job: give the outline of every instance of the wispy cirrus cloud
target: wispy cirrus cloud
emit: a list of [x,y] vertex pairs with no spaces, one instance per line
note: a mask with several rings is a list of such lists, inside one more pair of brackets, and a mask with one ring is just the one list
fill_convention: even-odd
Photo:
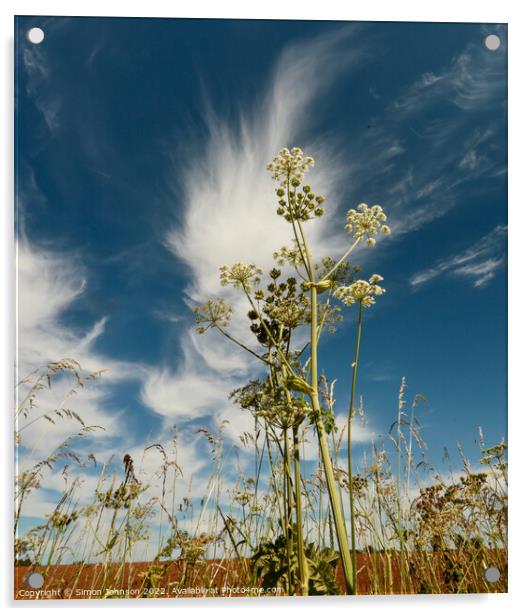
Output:
[[433,267],[422,270],[414,274],[410,279],[410,285],[415,286],[421,285],[443,275],[454,275],[468,279],[476,289],[485,286],[505,264],[505,256],[506,226],[497,226],[494,230],[484,236],[470,247],[454,256],[437,262]]
[[[17,73],[22,70],[26,73],[26,95],[32,101],[44,120],[48,135],[54,135],[61,125],[61,115],[63,111],[63,96],[61,90],[58,86],[56,70],[58,64],[53,62],[53,55],[49,50],[46,43],[40,44],[31,44],[22,33],[22,43],[23,49],[21,50],[22,66],[16,67]],[[39,26],[45,31],[45,37],[51,39],[62,30],[69,27],[72,21],[69,17],[58,20],[51,18],[39,17]],[[34,140],[37,144],[43,136],[41,133],[32,135]]]
[[464,50],[453,58],[450,64],[436,74],[429,72],[425,72],[412,84],[404,89],[401,95],[392,103],[392,108],[396,111],[403,114],[411,114],[421,110],[428,106],[435,105],[440,98],[449,100],[460,109],[464,111],[471,111],[475,109],[482,109],[485,104],[493,104],[499,98],[504,98],[505,62],[505,55],[503,47],[497,52],[489,52],[481,41],[468,44]]
[[[279,58],[270,82],[263,85],[262,101],[240,113],[235,124],[219,116],[206,104],[204,113],[208,134],[201,153],[184,160],[177,179],[179,194],[184,204],[183,220],[174,226],[165,237],[169,249],[188,266],[193,275],[187,292],[192,299],[201,300],[218,287],[218,265],[239,260],[271,264],[271,253],[279,246],[290,241],[290,230],[283,220],[273,215],[275,207],[274,185],[264,167],[282,146],[302,145],[319,163],[307,179],[316,186],[318,191],[332,198],[341,191],[340,182],[348,170],[333,153],[332,142],[309,138],[312,107],[318,98],[347,67],[351,70],[365,56],[362,47],[354,44],[355,28],[348,27],[302,44],[293,45],[285,49]],[[316,226],[310,230],[313,241],[326,248],[334,241],[324,235],[320,227]],[[344,53],[343,42],[349,40],[348,51]]]
[[[17,387],[17,401],[22,402],[37,375],[50,363],[69,358],[79,362],[81,375],[106,369],[105,373],[94,380],[86,380],[84,387],[78,387],[76,379],[67,373],[53,377],[49,387],[40,388],[27,413],[20,414],[16,419],[17,441],[17,475],[32,468],[62,447],[67,440],[80,434],[85,425],[94,429],[70,443],[81,465],[60,457],[41,469],[43,490],[32,490],[24,500],[23,517],[43,518],[55,509],[57,497],[76,482],[80,482],[76,494],[81,505],[93,502],[103,464],[114,458],[114,463],[103,484],[107,489],[112,481],[119,483],[123,477],[121,459],[126,451],[135,461],[137,476],[147,485],[146,498],[160,495],[160,454],[158,449],[144,449],[156,441],[170,454],[172,450],[182,471],[166,494],[203,496],[208,477],[206,445],[201,443],[195,429],[184,427],[179,439],[171,440],[171,430],[149,425],[150,434],[130,429],[126,403],[122,407],[108,401],[117,388],[129,380],[144,382],[146,387],[157,386],[169,402],[175,391],[161,382],[151,383],[149,367],[122,361],[118,361],[97,351],[97,342],[104,335],[108,320],[104,315],[86,329],[77,329],[64,323],[64,315],[82,301],[90,285],[91,275],[77,255],[35,246],[23,235],[17,243],[17,381],[24,381]],[[200,395],[208,391],[203,382],[193,390],[188,382],[188,390],[175,392],[176,411],[186,408],[186,395],[200,403]],[[95,454],[98,463],[92,468],[88,454]],[[193,478],[193,491],[189,488]]]
[[[188,267],[191,281],[185,291],[190,304],[200,303],[222,291],[218,276],[218,266],[239,261],[256,263],[266,269],[273,265],[272,253],[282,245],[290,243],[291,231],[281,218],[274,215],[275,203],[274,185],[264,167],[282,146],[300,145],[318,159],[318,164],[307,179],[319,192],[331,198],[339,196],[347,167],[338,160],[332,141],[309,138],[313,105],[345,69],[353,70],[365,55],[365,48],[355,42],[356,27],[346,27],[307,42],[289,46],[281,53],[269,82],[263,85],[263,95],[257,104],[241,111],[235,124],[218,115],[207,103],[204,118],[208,133],[200,154],[184,160],[175,183],[184,203],[184,217],[166,234],[165,241],[170,251]],[[211,415],[218,404],[241,380],[259,370],[243,353],[227,341],[217,338],[213,342],[188,331],[181,336],[182,360],[177,370],[172,372],[167,368],[152,374],[142,392],[143,402],[162,415]],[[341,246],[342,239],[324,232],[321,226],[316,225],[307,231],[316,255],[334,254]],[[246,305],[233,293],[229,298],[234,307],[233,332],[241,340],[251,345],[255,342],[245,323]],[[165,391],[173,391],[172,402],[158,385],[163,381]]]
[[[491,116],[490,111],[506,104],[505,51],[503,46],[496,52],[490,52],[479,39],[468,44],[445,65],[434,72],[425,72],[409,84],[404,83],[394,99],[389,100],[379,112],[370,119],[368,128],[356,135],[355,154],[350,162],[349,189],[359,202],[370,195],[383,205],[391,220],[393,239],[432,223],[463,202],[470,192],[479,192],[483,185],[474,180],[492,177],[505,171],[505,166],[498,160],[498,152],[506,145],[502,133],[504,126],[501,115]],[[479,120],[487,116],[486,124]]]
[[22,56],[25,69],[28,75],[27,84],[27,93],[41,114],[44,121],[51,134],[60,126],[60,115],[62,104],[62,99],[60,93],[52,89],[49,77],[50,68],[48,58],[44,46],[38,45],[34,45],[25,49]]
[[[274,201],[273,186],[263,168],[280,146],[302,144],[319,162],[308,180],[334,204],[342,202],[346,185],[348,198],[363,200],[377,187],[377,198],[387,209],[392,220],[393,239],[422,227],[440,218],[459,203],[461,191],[477,178],[499,172],[488,153],[502,127],[492,124],[477,127],[468,120],[504,97],[504,59],[471,42],[443,70],[423,74],[418,80],[403,86],[396,99],[387,103],[365,131],[357,133],[355,147],[346,151],[340,142],[311,138],[311,111],[316,100],[347,67],[350,75],[357,63],[366,60],[366,50],[354,40],[355,29],[345,29],[306,43],[287,47],[280,56],[271,81],[263,88],[262,102],[242,110],[235,124],[218,115],[206,104],[205,121],[208,131],[202,151],[183,160],[175,185],[185,204],[183,219],[165,235],[166,246],[188,267],[191,281],[185,291],[191,305],[221,293],[217,267],[237,261],[254,262],[265,268],[272,265],[270,253],[290,240],[289,229],[273,213]],[[210,387],[226,393],[242,378],[258,371],[232,343],[218,338],[213,343],[186,330],[180,337],[183,359],[175,373],[168,368],[153,372],[150,383],[162,381],[175,391],[193,391],[198,370]],[[342,226],[331,210],[326,218],[327,235],[318,225],[308,231],[315,254],[338,254],[346,239],[335,230]],[[228,292],[228,300],[234,304],[233,333],[247,344],[254,342],[245,325],[243,304]],[[158,387],[144,387],[142,400],[153,409],[167,407]],[[457,273],[484,285],[493,271],[480,273],[469,265]],[[418,147],[426,150],[425,156],[407,155]],[[207,404],[199,403],[198,415],[207,413]],[[489,263],[491,270],[500,265]],[[454,106],[462,112],[453,113]]]
[[[122,432],[119,428],[122,410],[108,406],[107,399],[113,387],[131,378],[131,373],[141,377],[142,367],[107,357],[96,350],[97,343],[105,331],[108,319],[104,314],[87,328],[77,329],[64,323],[63,315],[81,301],[87,289],[89,276],[77,255],[36,247],[24,236],[18,239],[16,255],[17,275],[16,283],[17,317],[16,335],[17,339],[17,381],[29,381],[18,386],[17,399],[22,400],[36,373],[45,369],[48,364],[67,358],[78,361],[84,376],[104,369],[106,373],[72,396],[71,391],[75,384],[75,379],[57,377],[50,388],[39,391],[34,407],[26,419],[21,416],[18,423],[24,455],[20,460],[26,465],[28,453],[47,455],[67,438],[81,430],[81,425],[77,420],[64,414],[62,418],[53,414],[56,410],[71,409],[80,415],[87,426],[96,425],[105,429],[96,437],[104,442]],[[55,421],[43,419],[34,420],[46,414]]]
[[77,331],[63,324],[62,317],[73,305],[81,299],[86,290],[88,274],[78,255],[36,247],[23,236],[17,241],[16,254],[17,280],[17,357],[18,373],[22,376],[47,363],[65,357],[75,357],[88,372],[111,367],[112,379],[124,379],[128,371],[128,363],[119,362],[103,356],[94,350],[95,343],[104,332],[108,319],[104,314],[99,318],[85,331]]

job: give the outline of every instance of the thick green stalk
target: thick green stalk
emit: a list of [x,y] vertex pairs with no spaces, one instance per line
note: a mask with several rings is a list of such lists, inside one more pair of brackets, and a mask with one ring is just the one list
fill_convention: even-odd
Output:
[[353,373],[347,427],[347,442],[348,464],[348,480],[350,513],[351,535],[352,566],[353,568],[354,586],[353,594],[356,594],[357,570],[356,545],[355,518],[355,513],[353,489],[353,473],[352,450],[352,422],[354,414],[354,404],[358,365],[362,323],[362,304],[359,303],[358,313],[357,336],[354,361],[353,366]]
[[[295,480],[295,496],[294,494],[296,511],[297,534],[296,541],[297,545],[298,567],[300,582],[300,589],[303,596],[308,595],[308,569],[304,547],[303,534],[303,525],[301,501],[301,479],[298,425],[293,425],[294,454]],[[284,456],[290,472],[290,454],[288,448],[288,441],[287,432],[285,428],[285,452]],[[287,390],[286,394],[289,406],[292,407],[291,393]],[[285,365],[282,368],[283,379],[287,377]],[[291,502],[291,482],[289,477],[289,490],[288,494]],[[281,338],[282,328],[280,331],[280,340]]]
[[301,480],[299,441],[298,427],[297,425],[293,427],[294,457],[295,483],[296,516],[297,536],[298,566],[299,566],[300,586],[302,596],[308,596],[308,568],[304,546],[303,531],[303,516],[301,494],[302,489]]
[[317,294],[314,285],[311,289],[311,384],[313,391],[311,395],[311,402],[316,418],[316,426],[329,497],[344,573],[348,593],[354,593],[354,585],[351,555],[349,551],[346,528],[342,514],[334,476],[334,471],[329,451],[326,432],[324,427],[319,403],[318,388],[317,355]]
[[316,394],[311,397],[312,405],[316,415],[316,425],[323,465],[326,478],[327,487],[341,559],[348,593],[352,594],[354,590],[354,586],[351,555],[349,552],[348,542],[346,529],[340,506],[339,498],[337,492],[332,463],[329,452],[326,434],[321,416],[321,412],[318,399]]
[[283,429],[284,443],[283,461],[284,463],[284,482],[285,487],[284,496],[285,500],[286,524],[287,534],[286,536],[287,562],[288,573],[287,574],[289,590],[289,594],[293,594],[292,558],[292,488],[290,474],[290,459],[288,437],[288,433],[286,428]]
[[318,365],[317,361],[318,345],[318,312],[317,291],[314,284],[315,280],[311,257],[307,242],[304,234],[302,225],[298,223],[306,254],[310,282],[313,283],[310,290],[311,296],[311,382],[312,392],[310,397],[315,417],[315,421],[322,460],[334,523],[344,574],[347,592],[351,595],[354,591],[354,584],[351,555],[349,551],[347,533],[344,518],[342,512],[334,475],[334,470],[329,450],[326,431],[323,423],[319,401],[318,386]]
[[317,361],[318,345],[318,314],[317,291],[314,284],[315,280],[310,253],[302,225],[298,223],[307,258],[310,282],[313,283],[310,290],[311,296],[311,384],[312,392],[310,396],[315,417],[315,421],[322,460],[333,518],[345,578],[347,593],[352,594],[354,590],[354,585],[351,555],[349,551],[347,533],[344,518],[342,514],[334,473],[334,469],[329,451],[327,436],[321,414],[318,390],[318,365]]
[[273,461],[271,452],[270,443],[269,433],[267,427],[266,434],[266,442],[272,482],[273,487],[280,518],[281,524],[285,538],[287,534],[286,527],[286,518],[284,517],[284,513],[281,507],[281,502],[279,489],[277,485],[276,478],[276,474]]

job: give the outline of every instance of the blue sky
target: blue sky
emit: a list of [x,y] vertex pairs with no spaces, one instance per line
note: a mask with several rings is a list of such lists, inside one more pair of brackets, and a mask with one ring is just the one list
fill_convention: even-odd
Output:
[[[288,227],[275,215],[274,186],[264,167],[280,147],[298,145],[317,160],[309,181],[327,197],[327,216],[310,233],[316,254],[337,256],[348,246],[343,227],[346,211],[361,202],[382,204],[394,233],[354,258],[367,274],[382,273],[387,292],[367,314],[362,343],[359,388],[364,398],[368,424],[358,428],[358,442],[367,445],[372,437],[386,431],[395,417],[400,379],[407,377],[409,399],[421,392],[430,402],[418,411],[432,460],[439,462],[445,446],[454,454],[457,440],[474,463],[480,458],[474,442],[480,425],[491,445],[506,436],[506,235],[507,211],[506,108],[506,29],[505,25],[20,17],[16,19],[16,185],[19,249],[19,373],[63,356],[78,358],[88,369],[110,368],[92,393],[76,401],[89,419],[108,427],[104,437],[85,446],[101,455],[141,450],[146,443],[170,438],[169,427],[176,423],[183,436],[183,458],[200,477],[208,474],[196,428],[229,419],[229,446],[238,445],[237,435],[249,421],[227,401],[227,393],[257,373],[255,366],[212,334],[198,338],[192,331],[191,306],[219,293],[218,266],[240,260],[271,266],[270,253],[289,240]],[[347,325],[321,344],[321,368],[336,380],[339,412],[345,409],[354,339],[352,310]],[[24,451],[29,461],[53,442],[35,433]],[[47,35],[41,45],[32,45],[24,35],[31,26],[41,26]],[[482,42],[491,32],[499,35],[503,45],[491,52]]]

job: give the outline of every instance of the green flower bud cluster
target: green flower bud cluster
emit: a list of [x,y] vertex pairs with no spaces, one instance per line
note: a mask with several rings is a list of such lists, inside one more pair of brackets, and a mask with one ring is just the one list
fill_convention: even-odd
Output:
[[304,323],[308,322],[310,318],[310,313],[305,302],[298,302],[295,300],[284,300],[266,307],[265,310],[269,316],[283,325],[287,328],[293,329]]
[[361,269],[357,266],[351,267],[347,261],[341,262],[335,269],[336,260],[328,256],[322,258],[320,263],[314,263],[314,270],[317,272],[320,279],[327,279],[328,273],[333,271],[328,279],[336,283],[344,283],[347,281],[351,281],[351,274],[358,273]]
[[302,185],[305,173],[310,167],[314,166],[314,159],[304,155],[302,150],[298,146],[291,149],[282,148],[277,156],[266,166],[272,173],[272,177],[279,182],[279,187],[276,191],[278,202],[277,214],[282,217],[291,224],[294,220],[305,221],[323,216],[324,212],[322,205],[325,200],[323,196],[314,194],[310,185]]
[[180,554],[180,559],[190,564],[193,564],[200,560],[202,560],[206,552],[208,545],[214,543],[215,537],[206,533],[200,533],[200,535],[192,537],[186,532],[180,532],[177,540],[177,544],[181,551]]
[[[231,393],[230,398],[242,407],[251,411],[254,416],[263,420],[268,424],[279,428],[286,429],[299,424],[309,415],[311,408],[309,404],[300,398],[293,395],[288,396],[284,387],[272,388],[268,380],[264,381],[255,380],[243,387]],[[296,377],[303,381],[300,377]]]
[[293,220],[306,221],[312,218],[319,218],[326,212],[322,206],[325,200],[321,195],[316,196],[310,185],[305,185],[300,191],[296,190],[299,184],[296,180],[292,180],[291,187],[287,187],[288,193],[288,197],[285,193],[285,189],[281,188],[276,189],[276,193],[279,198],[278,204],[279,206],[276,211],[278,215],[283,217],[288,222],[292,222]]
[[265,288],[256,290],[253,297],[258,303],[263,301],[261,318],[255,309],[248,311],[248,318],[253,322],[250,327],[251,331],[256,335],[258,341],[264,345],[271,344],[270,333],[275,341],[281,340],[285,341],[289,339],[290,331],[300,325],[309,321],[310,316],[308,308],[308,301],[304,294],[298,290],[297,283],[295,277],[289,277],[284,281],[280,280],[281,271],[274,267],[269,273],[271,281]]

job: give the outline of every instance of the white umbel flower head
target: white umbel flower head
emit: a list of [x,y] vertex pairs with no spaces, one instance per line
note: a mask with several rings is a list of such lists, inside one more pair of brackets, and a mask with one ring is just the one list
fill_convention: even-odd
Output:
[[249,292],[254,284],[259,284],[262,273],[262,270],[253,264],[248,265],[240,263],[236,263],[230,267],[226,264],[220,268],[220,281],[222,286],[227,286],[231,285],[235,287],[241,287],[244,291]]
[[366,239],[366,243],[370,248],[376,244],[375,236],[379,233],[386,234],[390,234],[390,227],[386,224],[382,224],[388,219],[380,205],[374,205],[371,207],[364,203],[360,203],[356,209],[350,209],[347,215],[345,229],[348,233],[354,233],[355,239]]
[[290,150],[284,146],[266,167],[272,174],[273,179],[277,180],[283,186],[287,186],[289,181],[299,185],[302,181],[307,170],[314,165],[314,159],[309,156],[305,156],[300,147],[294,147]]
[[349,306],[357,303],[366,308],[375,304],[375,296],[381,296],[386,291],[378,283],[383,280],[382,276],[374,273],[368,281],[364,280],[357,280],[350,285],[338,287],[334,294],[336,298],[341,300],[344,305]]
[[209,299],[206,304],[193,308],[193,312],[195,315],[195,322],[197,325],[196,331],[200,334],[202,334],[212,327],[224,328],[229,325],[231,316],[233,309],[222,298],[218,300]]

